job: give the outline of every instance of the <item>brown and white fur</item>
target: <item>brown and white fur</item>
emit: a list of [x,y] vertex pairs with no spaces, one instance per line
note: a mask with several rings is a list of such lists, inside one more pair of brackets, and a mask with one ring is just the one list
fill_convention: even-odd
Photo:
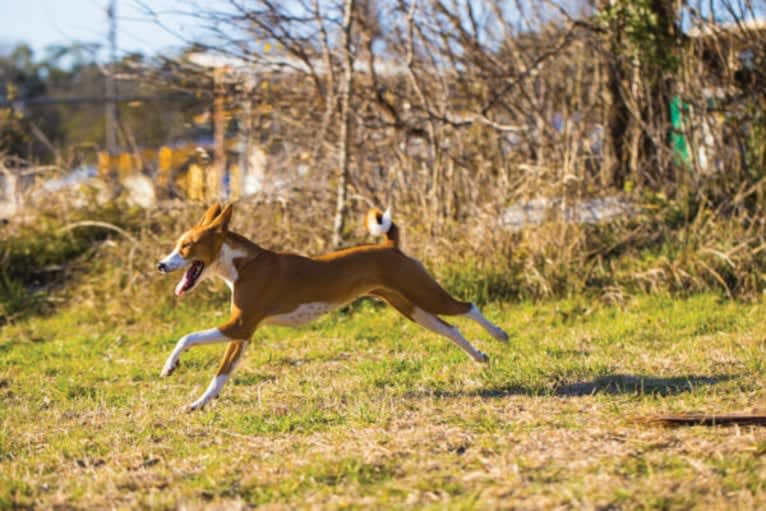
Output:
[[432,331],[448,338],[478,362],[487,363],[488,357],[465,339],[457,329],[440,319],[439,315],[464,316],[476,321],[497,340],[507,343],[508,337],[503,330],[486,319],[474,304],[455,300],[430,276],[421,263],[405,255],[399,248],[398,227],[392,222],[390,211],[370,210],[364,221],[371,234],[386,236],[381,244],[359,246],[316,257],[308,257],[268,250],[228,230],[233,207],[216,204],[210,207],[199,223],[179,238],[173,251],[157,265],[162,273],[186,269],[174,292],[180,296],[192,290],[205,278],[216,275],[226,282],[232,295],[230,319],[220,326],[186,335],[180,339],[164,365],[160,376],[168,376],[175,370],[184,351],[196,345],[228,342],[224,357],[215,376],[202,396],[189,406],[190,411],[201,408],[211,399],[217,397],[245,350],[256,329],[263,325],[297,326],[307,323],[362,296],[373,296],[383,299],[409,319]]

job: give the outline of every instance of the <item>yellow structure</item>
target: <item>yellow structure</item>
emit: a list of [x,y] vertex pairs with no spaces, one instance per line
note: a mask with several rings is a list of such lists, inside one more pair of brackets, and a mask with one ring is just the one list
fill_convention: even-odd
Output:
[[173,165],[173,158],[174,154],[172,149],[166,146],[164,146],[159,149],[157,157],[158,161],[157,184],[162,187],[167,187],[170,183],[170,176]]
[[111,159],[109,153],[105,151],[99,151],[97,158],[98,174],[101,179],[108,180],[111,176],[112,172],[111,163]]
[[241,196],[241,185],[242,181],[241,170],[239,164],[232,164],[229,169],[229,198],[232,200],[238,200]]
[[189,199],[194,200],[205,200],[205,167],[195,162],[189,165],[187,175],[186,192]]
[[121,153],[115,156],[115,158],[117,161],[117,167],[118,179],[121,181],[133,173],[136,166],[134,165],[135,161],[135,156],[130,153]]
[[220,198],[220,193],[219,174],[218,170],[219,166],[209,163],[203,167],[204,169],[204,174],[205,190],[204,197],[208,200],[214,200]]
[[[98,176],[107,181],[117,178],[120,182],[133,173],[140,172],[144,165],[150,167],[156,165],[157,170],[156,185],[161,188],[167,188],[174,184],[180,188],[190,200],[208,201],[219,199],[222,193],[222,173],[228,172],[230,196],[234,199],[241,197],[242,178],[240,166],[234,163],[226,170],[225,161],[219,163],[218,172],[209,157],[207,151],[193,144],[188,144],[178,147],[163,146],[156,150],[142,150],[140,154],[125,152],[111,155],[105,151],[100,151],[97,156]],[[225,140],[223,155],[237,145],[237,140]],[[185,167],[185,174],[178,173]],[[176,182],[171,183],[174,175]]]

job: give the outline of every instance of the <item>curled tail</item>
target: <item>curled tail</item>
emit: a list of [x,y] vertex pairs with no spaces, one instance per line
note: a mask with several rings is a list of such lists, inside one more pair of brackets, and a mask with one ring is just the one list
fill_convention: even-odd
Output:
[[391,209],[389,208],[384,212],[377,208],[371,208],[368,212],[365,218],[365,224],[369,232],[373,236],[379,236],[384,235],[386,239],[385,244],[395,247],[399,247],[399,232],[398,228],[392,221]]

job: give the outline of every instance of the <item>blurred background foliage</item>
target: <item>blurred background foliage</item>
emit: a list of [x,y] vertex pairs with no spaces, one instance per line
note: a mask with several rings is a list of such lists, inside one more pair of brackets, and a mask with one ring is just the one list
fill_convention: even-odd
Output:
[[[366,240],[357,220],[370,205],[392,205],[403,230],[405,251],[426,262],[454,293],[481,301],[543,298],[586,293],[615,303],[634,293],[663,292],[685,294],[714,288],[725,297],[755,299],[766,289],[766,112],[766,6],[764,2],[649,0],[442,1],[357,0],[278,3],[221,1],[220,9],[188,7],[185,14],[208,33],[203,43],[187,41],[178,53],[151,56],[129,52],[106,62],[97,57],[105,43],[63,45],[36,55],[23,43],[0,54],[0,151],[5,183],[16,182],[19,208],[1,229],[2,292],[6,318],[72,299],[71,282],[97,289],[100,275],[107,275],[109,292],[153,293],[151,263],[210,200],[237,200],[236,229],[267,246],[313,254]],[[68,228],[83,220],[100,220],[126,232],[102,227]],[[149,206],[132,198],[135,186],[151,189]],[[118,147],[110,153],[107,134],[112,131]],[[104,108],[112,102],[117,110],[111,121]],[[146,2],[147,14],[163,20]]]

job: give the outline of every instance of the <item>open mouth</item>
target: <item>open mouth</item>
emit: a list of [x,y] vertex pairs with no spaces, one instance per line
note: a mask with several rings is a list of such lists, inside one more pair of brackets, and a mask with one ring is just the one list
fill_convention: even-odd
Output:
[[182,278],[177,285],[175,289],[175,293],[177,296],[181,296],[194,287],[202,274],[205,265],[200,261],[193,261],[188,269],[187,269]]

